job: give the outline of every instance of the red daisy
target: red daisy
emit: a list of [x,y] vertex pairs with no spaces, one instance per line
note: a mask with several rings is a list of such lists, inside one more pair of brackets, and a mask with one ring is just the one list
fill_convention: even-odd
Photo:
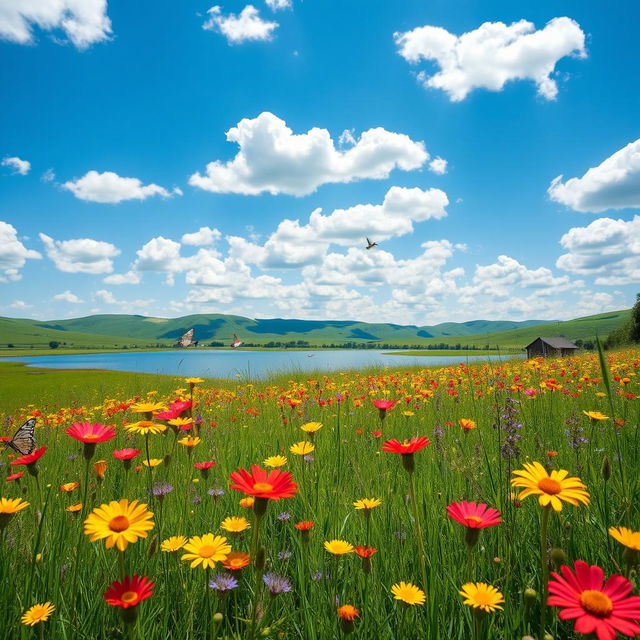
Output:
[[201,470],[208,470],[214,466],[216,462],[212,461],[205,461],[207,462],[194,463],[194,468]]
[[131,577],[127,576],[122,582],[114,581],[109,588],[103,595],[106,602],[113,606],[118,606],[124,609],[137,606],[142,601],[153,595],[154,582],[143,576],[138,576],[137,574]]
[[79,441],[88,444],[94,444],[107,441],[115,437],[116,433],[115,428],[110,425],[105,426],[104,424],[96,423],[75,423],[71,426],[63,431],[69,435]]
[[633,588],[632,583],[621,575],[613,575],[604,583],[604,571],[596,565],[592,566],[583,561],[577,561],[574,566],[574,573],[566,564],[561,567],[562,576],[553,571],[548,587],[551,594],[547,601],[547,605],[562,607],[558,615],[561,620],[575,620],[574,631],[583,634],[595,634],[599,640],[615,640],[617,631],[632,638],[640,634],[640,596],[629,596]]
[[22,456],[10,462],[10,466],[19,466],[24,465],[29,466],[34,464],[43,456],[47,449],[47,447],[42,447],[36,450],[32,453],[28,455]]
[[304,521],[294,524],[293,526],[297,529],[302,532],[307,532],[311,530],[315,524],[313,521]]
[[387,400],[373,400],[373,405],[378,409],[382,411],[387,411],[393,408],[397,404],[393,401]]
[[154,419],[162,421],[166,421],[174,419],[179,417],[179,412],[170,409],[165,411],[153,414]]
[[139,449],[127,448],[118,450],[114,450],[112,453],[113,457],[120,460],[130,460],[134,458],[139,455],[140,451]]
[[377,549],[372,547],[358,546],[359,547],[354,547],[353,552],[362,558],[368,558],[372,557],[376,552],[377,554]]
[[476,529],[481,529],[497,525],[502,522],[500,512],[482,503],[478,504],[474,502],[461,501],[450,504],[447,508],[448,515],[454,520],[469,528]]
[[383,443],[383,451],[401,454],[412,454],[424,448],[430,444],[429,440],[425,435],[420,437],[414,437],[401,443],[396,439],[389,440]]
[[178,400],[171,403],[169,409],[180,414],[192,408],[192,402],[188,400]]
[[240,491],[250,496],[267,499],[276,500],[293,497],[297,490],[298,484],[292,481],[292,474],[289,472],[282,472],[278,469],[274,469],[269,472],[260,468],[256,465],[252,465],[250,474],[241,467],[237,472],[230,473],[230,478],[233,483],[230,488]]
[[22,472],[17,472],[13,474],[11,474],[6,477],[6,481],[9,482],[13,481],[18,480],[23,476],[25,472],[21,471]]

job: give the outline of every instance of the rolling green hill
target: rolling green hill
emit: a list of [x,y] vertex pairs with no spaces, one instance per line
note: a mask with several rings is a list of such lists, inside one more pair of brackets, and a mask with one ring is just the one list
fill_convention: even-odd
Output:
[[51,341],[58,342],[61,348],[110,348],[166,346],[173,345],[186,330],[194,328],[194,338],[204,345],[214,342],[228,345],[235,333],[247,344],[259,346],[274,346],[278,343],[295,343],[299,346],[340,345],[347,343],[355,344],[408,346],[449,345],[471,345],[481,348],[486,345],[519,349],[540,335],[563,335],[570,339],[591,339],[597,334],[603,337],[626,322],[630,312],[626,310],[560,322],[533,320],[521,322],[479,320],[461,323],[444,323],[432,326],[405,325],[346,321],[326,321],[283,319],[251,319],[239,316],[215,314],[201,314],[169,319],[132,315],[97,315],[74,319],[43,321],[26,319],[0,318],[0,349],[6,349],[11,344],[15,348],[47,348]]

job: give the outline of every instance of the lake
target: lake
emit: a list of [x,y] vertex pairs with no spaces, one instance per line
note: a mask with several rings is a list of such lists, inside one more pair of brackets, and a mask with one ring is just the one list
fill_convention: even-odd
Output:
[[70,369],[100,369],[191,377],[200,376],[204,377],[231,378],[239,376],[244,379],[267,377],[271,374],[287,372],[320,372],[377,367],[390,367],[400,369],[410,366],[439,366],[467,362],[494,360],[515,357],[511,354],[503,356],[468,356],[455,354],[443,356],[394,356],[380,350],[352,350],[296,351],[278,350],[268,351],[190,350],[174,350],[165,351],[33,356],[3,358],[2,361],[24,362],[31,366]]

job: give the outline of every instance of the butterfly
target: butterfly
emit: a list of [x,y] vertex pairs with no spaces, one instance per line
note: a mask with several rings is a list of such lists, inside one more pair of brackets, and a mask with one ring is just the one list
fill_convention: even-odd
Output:
[[367,251],[376,246],[378,246],[376,242],[372,242],[368,239],[370,238],[366,238],[367,245],[366,247]]
[[34,431],[36,423],[36,418],[31,418],[22,425],[14,435],[12,439],[2,443],[6,446],[13,449],[21,455],[29,455],[34,451],[36,444],[34,437]]
[[239,339],[235,333],[233,337],[232,348],[236,348],[240,347],[243,343],[243,341],[239,340]]
[[184,348],[191,346],[197,346],[199,341],[193,341],[194,328],[191,329],[184,333],[178,342],[176,346]]

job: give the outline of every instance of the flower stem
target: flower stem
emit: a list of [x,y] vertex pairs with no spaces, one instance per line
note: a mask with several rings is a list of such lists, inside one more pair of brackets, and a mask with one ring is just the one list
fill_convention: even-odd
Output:
[[549,567],[547,548],[547,540],[549,516],[551,507],[548,505],[543,508],[542,514],[540,540],[541,548],[541,573],[542,587],[541,591],[542,595],[540,618],[539,640],[544,640],[545,636],[545,629],[547,606],[546,602],[548,595]]
[[410,495],[414,521],[415,535],[417,539],[421,571],[421,575],[423,583],[422,588],[426,590],[427,586],[426,556],[420,523],[418,506],[416,494],[414,473],[409,473],[409,481]]

